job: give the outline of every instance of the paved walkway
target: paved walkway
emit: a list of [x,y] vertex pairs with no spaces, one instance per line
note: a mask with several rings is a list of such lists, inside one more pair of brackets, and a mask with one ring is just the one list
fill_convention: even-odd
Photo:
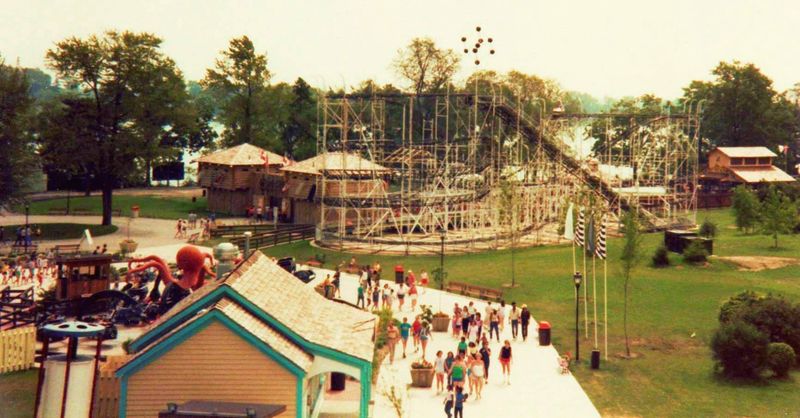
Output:
[[[470,398],[464,407],[464,415],[470,417],[491,417],[501,411],[504,417],[599,417],[599,413],[572,374],[561,375],[558,365],[559,355],[553,346],[538,346],[537,328],[533,324],[527,342],[513,341],[509,325],[501,335],[501,342],[506,338],[512,341],[513,357],[511,380],[511,385],[504,385],[497,357],[502,344],[495,341],[489,344],[492,351],[489,383],[484,386],[480,401]],[[444,394],[436,395],[435,384],[432,389],[410,388],[410,364],[421,356],[413,353],[413,343],[409,340],[409,356],[402,360],[402,348],[399,343],[394,365],[390,365],[387,358],[382,365],[377,386],[373,391],[374,408],[372,416],[382,418],[396,416],[388,400],[382,393],[393,385],[404,397],[405,417],[444,417],[443,404]],[[440,303],[443,311],[450,313],[455,302],[462,306],[470,301],[475,302],[479,312],[483,312],[486,302],[432,289],[426,289],[425,294],[420,295],[420,304],[432,305],[435,313]],[[457,341],[449,333],[434,333],[427,349],[426,359],[431,362],[437,350],[456,352]],[[346,300],[356,302],[357,279],[355,275],[343,274],[341,284],[342,297]],[[404,312],[395,312],[395,318],[409,317],[409,322],[421,311],[410,312],[408,300]],[[330,270],[314,269],[317,274],[314,284],[324,279]]]

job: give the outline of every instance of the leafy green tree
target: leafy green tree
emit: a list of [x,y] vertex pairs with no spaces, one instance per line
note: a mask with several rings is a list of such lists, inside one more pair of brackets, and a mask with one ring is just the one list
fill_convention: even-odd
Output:
[[30,118],[33,101],[29,93],[30,84],[24,70],[5,65],[4,61],[0,58],[0,204],[6,203],[10,200],[20,197],[25,189],[26,179],[37,166],[37,158],[34,146],[34,140],[30,130]]
[[[78,125],[70,125],[77,130],[65,138],[76,141],[70,147],[80,153],[59,157],[60,151],[48,154],[54,158],[75,158],[87,161],[86,165],[101,184],[103,209],[103,225],[111,224],[112,197],[114,188],[132,175],[142,170],[143,161],[157,144],[148,143],[142,130],[147,129],[141,117],[148,112],[161,112],[167,109],[144,109],[148,107],[169,107],[170,100],[153,100],[152,90],[163,91],[162,83],[172,83],[179,75],[172,60],[160,52],[161,39],[149,33],[107,31],[103,36],[92,35],[84,39],[71,37],[57,43],[46,55],[48,64],[69,87],[81,93],[76,97],[66,98],[63,111],[76,113],[80,119]],[[44,135],[42,147],[54,150],[64,149],[64,145],[52,143],[65,140],[53,135]]]
[[694,81],[684,89],[683,102],[693,101],[695,106],[703,99],[700,133],[701,137],[710,139],[710,146],[766,146],[774,148],[780,144],[790,144],[797,129],[796,107],[789,101],[786,95],[777,93],[772,86],[772,81],[753,64],[735,61],[719,63],[711,73],[717,78],[710,82]]
[[275,130],[275,122],[271,116],[277,107],[270,99],[269,83],[271,75],[267,67],[267,55],[256,53],[253,42],[246,36],[231,39],[228,49],[221,52],[221,57],[216,60],[215,67],[207,70],[205,78],[201,81],[201,85],[206,88],[215,96],[219,110],[217,118],[225,127],[222,137],[224,146],[230,146],[248,143],[266,148],[274,149],[279,147],[280,143],[279,137],[281,133]]
[[668,110],[672,110],[673,104],[651,94],[646,94],[639,97],[628,97],[620,99],[612,104],[608,112],[626,115],[611,118],[608,122],[604,119],[595,120],[592,124],[587,127],[587,134],[598,139],[593,146],[593,151],[598,154],[606,153],[609,147],[613,149],[616,145],[621,143],[623,147],[622,152],[628,152],[628,141],[624,141],[637,129],[650,129],[647,123],[654,118]]
[[791,199],[780,192],[774,186],[770,186],[766,197],[762,205],[760,221],[760,227],[763,234],[772,236],[774,243],[774,248],[778,248],[778,235],[791,233],[792,229],[797,224],[797,209],[795,204]]
[[758,225],[759,219],[760,204],[755,194],[751,189],[744,185],[740,185],[733,189],[732,200],[732,209],[734,213],[735,221],[737,228],[746,233],[754,228]]
[[415,38],[404,48],[399,50],[393,65],[398,74],[409,82],[412,90],[418,95],[429,92],[438,92],[449,83],[459,67],[460,57],[451,49],[439,49],[431,38]]
[[313,156],[316,151],[316,99],[314,91],[302,78],[298,78],[292,87],[292,95],[291,100],[287,105],[290,110],[288,120],[282,134],[284,152],[295,159],[300,160]]
[[624,236],[623,246],[620,258],[620,267],[622,271],[624,282],[624,314],[623,318],[626,354],[629,358],[631,355],[628,330],[628,319],[631,277],[635,269],[639,264],[641,260],[641,249],[642,235],[640,229],[637,210],[630,210],[624,214],[623,218]]

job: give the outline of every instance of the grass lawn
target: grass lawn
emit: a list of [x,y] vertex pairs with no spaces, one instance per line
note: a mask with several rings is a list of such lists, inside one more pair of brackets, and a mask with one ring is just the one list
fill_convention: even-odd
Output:
[[[153,218],[170,219],[187,218],[190,211],[204,217],[207,213],[206,197],[197,197],[195,203],[188,197],[133,196],[129,195],[114,195],[113,200],[113,209],[121,209],[123,216],[129,216],[131,207],[137,204],[140,208],[140,216]],[[70,198],[70,208],[85,210],[98,215],[102,214],[102,206],[101,195],[87,197],[83,196]],[[31,202],[30,207],[30,215],[48,215],[48,209],[67,208],[67,198],[62,198]],[[16,206],[15,211],[19,213],[24,213],[24,209]]]
[[[800,266],[757,272],[745,272],[717,259],[706,266],[685,265],[676,254],[671,254],[672,267],[659,269],[649,267],[649,258],[663,238],[662,233],[645,235],[642,252],[646,258],[632,280],[629,314],[629,333],[633,342],[633,351],[642,357],[634,360],[618,359],[616,354],[624,352],[623,327],[623,284],[618,267],[621,239],[609,239],[608,289],[609,299],[609,361],[601,363],[601,371],[591,371],[585,362],[575,368],[575,374],[603,416],[796,416],[800,407],[800,372],[795,371],[791,379],[753,384],[734,384],[719,380],[712,372],[713,365],[708,343],[717,323],[718,307],[729,297],[746,289],[781,294],[800,302]],[[536,319],[550,321],[553,326],[553,342],[560,352],[574,351],[574,289],[571,279],[571,246],[564,245],[517,250],[517,281],[521,287],[505,290],[506,300],[529,304]],[[770,248],[772,241],[766,236],[741,234],[733,226],[733,220],[728,209],[699,212],[698,221],[708,218],[719,225],[719,235],[714,244],[717,256],[756,255],[789,257],[800,253],[800,235],[781,236],[778,250]],[[510,281],[510,251],[499,251],[479,254],[445,257],[445,266],[450,279],[497,287]],[[302,262],[320,252],[327,255],[327,267],[350,259],[351,255],[313,248],[306,241],[265,249],[265,253],[275,256],[293,255]],[[380,260],[386,274],[393,275],[393,265],[400,263],[418,273],[423,268],[431,270],[439,265],[439,258],[435,256],[400,257],[356,255],[359,264]],[[592,339],[581,341],[582,360],[588,360]],[[598,284],[602,276],[602,266],[598,263]],[[602,307],[598,317],[602,320]]]
[[[66,239],[76,239],[81,238],[85,229],[89,229],[93,237],[101,236],[111,234],[117,231],[118,227],[114,225],[102,226],[104,225],[94,225],[71,223],[42,223],[38,224],[31,224],[41,228],[41,236],[34,237],[35,241],[61,240]],[[4,225],[6,239],[14,241],[16,230],[20,225]]]
[[38,369],[33,369],[25,371],[16,372],[0,375],[0,415],[4,418],[27,418],[33,415],[33,407],[35,400]]

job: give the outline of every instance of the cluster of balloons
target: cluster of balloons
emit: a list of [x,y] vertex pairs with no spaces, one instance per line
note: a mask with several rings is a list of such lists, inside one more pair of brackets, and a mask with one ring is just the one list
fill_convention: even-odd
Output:
[[[475,65],[479,65],[480,61],[477,55],[485,40],[489,44],[493,44],[493,40],[490,36],[486,39],[480,37],[481,27],[477,26],[475,30],[477,39],[471,51],[475,56]],[[467,45],[462,51],[466,54],[470,54],[470,49]],[[465,44],[467,43],[467,37],[462,35],[461,41]],[[495,50],[491,47],[488,54],[495,55]]]

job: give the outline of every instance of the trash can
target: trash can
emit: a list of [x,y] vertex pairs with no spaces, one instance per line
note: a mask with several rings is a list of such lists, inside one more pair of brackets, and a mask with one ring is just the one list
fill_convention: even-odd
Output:
[[342,391],[345,389],[346,375],[342,373],[332,372],[331,375],[330,391]]
[[394,269],[395,271],[395,283],[398,284],[404,283],[404,267],[401,265],[396,265]]
[[600,363],[600,351],[596,349],[591,352],[591,368],[594,369],[599,369]]
[[546,346],[550,345],[551,337],[551,326],[549,322],[545,321],[541,321],[538,326],[539,342],[539,346]]

